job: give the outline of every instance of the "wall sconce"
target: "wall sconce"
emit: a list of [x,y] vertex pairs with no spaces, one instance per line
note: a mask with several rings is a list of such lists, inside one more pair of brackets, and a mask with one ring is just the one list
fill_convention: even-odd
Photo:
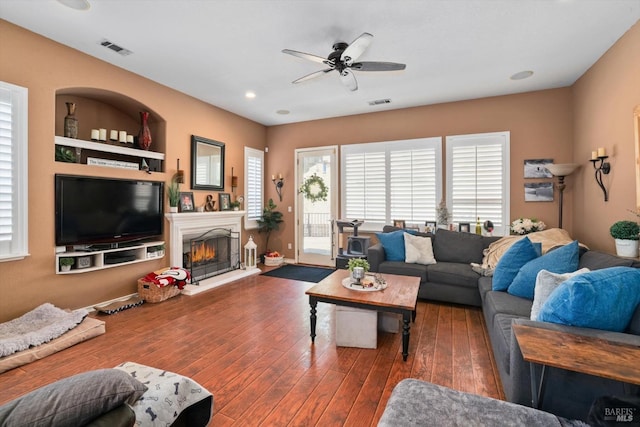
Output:
[[277,180],[275,175],[272,175],[272,181],[276,187],[276,191],[279,197],[279,200],[282,201],[282,195],[283,179],[282,174],[279,174]]
[[234,169],[232,166],[231,177],[231,183],[232,193],[236,194],[235,193],[236,189],[238,185],[238,177],[234,175]]
[[179,184],[184,183],[184,171],[180,169],[180,160],[178,157],[177,162],[177,167],[175,177],[175,181]]
[[558,188],[560,193],[559,198],[559,228],[562,228],[563,212],[563,192],[566,186],[564,183],[564,178],[569,175],[573,173],[580,165],[573,163],[567,163],[565,164],[550,164],[546,165],[546,167],[550,173],[558,178]]
[[595,171],[595,180],[602,190],[604,194],[604,202],[608,201],[608,193],[603,183],[602,175],[605,174],[606,175],[610,173],[611,167],[610,163],[606,161],[607,157],[605,148],[600,147],[597,151],[592,151],[592,155],[590,160],[593,164]]

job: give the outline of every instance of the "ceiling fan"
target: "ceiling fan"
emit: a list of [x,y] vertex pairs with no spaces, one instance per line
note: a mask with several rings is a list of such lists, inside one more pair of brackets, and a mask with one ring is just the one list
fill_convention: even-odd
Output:
[[325,64],[328,68],[309,74],[293,81],[294,84],[309,80],[326,74],[335,70],[340,74],[340,79],[345,86],[352,91],[356,91],[359,88],[353,71],[389,71],[404,70],[407,66],[404,64],[389,62],[355,62],[363,53],[368,47],[373,39],[373,35],[365,32],[357,38],[350,44],[343,42],[338,42],[333,45],[333,51],[326,58],[319,56],[288,49],[283,49],[282,52],[304,59]]

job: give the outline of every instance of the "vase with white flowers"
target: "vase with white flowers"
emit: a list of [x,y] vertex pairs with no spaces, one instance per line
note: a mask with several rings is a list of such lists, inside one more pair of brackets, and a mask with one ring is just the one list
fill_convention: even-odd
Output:
[[511,233],[517,235],[524,235],[544,230],[546,229],[546,224],[543,222],[534,218],[519,218],[511,223]]

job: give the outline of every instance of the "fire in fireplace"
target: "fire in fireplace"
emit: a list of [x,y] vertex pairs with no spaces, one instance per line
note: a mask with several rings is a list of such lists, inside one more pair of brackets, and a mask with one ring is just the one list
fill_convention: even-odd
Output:
[[193,237],[185,237],[183,243],[183,267],[191,271],[192,284],[196,284],[201,280],[240,268],[239,233],[228,229],[220,228],[214,228],[203,234]]

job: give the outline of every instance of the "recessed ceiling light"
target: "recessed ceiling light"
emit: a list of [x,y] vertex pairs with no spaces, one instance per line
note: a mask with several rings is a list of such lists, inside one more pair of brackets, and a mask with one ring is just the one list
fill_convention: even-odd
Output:
[[56,0],[60,3],[75,10],[84,11],[88,10],[90,8],[90,4],[88,0]]
[[526,70],[514,74],[509,78],[512,80],[520,80],[525,79],[533,75],[535,73],[534,72],[530,70]]
[[245,93],[245,97],[249,99],[252,99],[256,97],[256,93],[252,91],[248,91]]
[[280,109],[282,110],[277,110],[276,113],[281,115],[285,115],[290,114],[290,111],[285,109]]

